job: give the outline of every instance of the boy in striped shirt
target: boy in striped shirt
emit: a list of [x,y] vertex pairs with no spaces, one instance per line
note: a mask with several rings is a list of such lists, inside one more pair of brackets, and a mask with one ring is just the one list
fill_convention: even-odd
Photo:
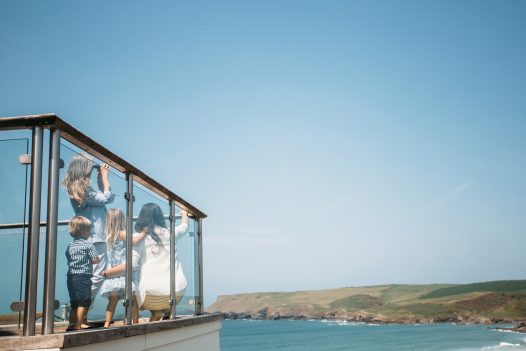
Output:
[[90,232],[91,222],[86,218],[82,216],[74,216],[69,223],[69,232],[73,239],[66,249],[66,256],[68,264],[67,284],[71,305],[68,330],[76,330],[90,327],[85,324],[87,312],[91,303],[91,280],[93,269],[92,265],[99,262],[99,258],[96,250],[93,244],[87,240],[90,236]]

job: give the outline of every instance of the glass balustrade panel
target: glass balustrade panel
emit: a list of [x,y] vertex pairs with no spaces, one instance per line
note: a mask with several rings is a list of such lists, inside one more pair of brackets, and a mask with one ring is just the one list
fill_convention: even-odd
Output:
[[170,209],[168,201],[135,182],[133,192],[135,198],[134,207],[134,237],[136,241],[134,248],[134,275],[137,288],[135,294],[141,318],[153,321],[169,316],[170,304],[170,223],[169,219]]
[[196,302],[196,280],[197,276],[196,271],[195,239],[197,236],[197,221],[191,216],[188,221],[188,229],[184,234],[178,237],[177,244],[177,254],[179,262],[184,272],[186,282],[186,286],[184,290],[182,290],[180,300],[176,307],[176,315],[191,315],[195,314]]
[[[126,228],[126,198],[127,182],[123,174],[112,168],[107,173],[108,188],[101,169],[103,162],[64,141],[61,145],[61,158],[64,162],[64,167],[60,169],[59,211],[59,223],[57,253],[56,298],[59,302],[58,321],[65,323],[64,319],[77,306],[84,309],[86,304],[85,298],[90,297],[91,301],[86,320],[79,324],[83,327],[103,327],[106,320],[113,325],[122,325],[125,315],[125,310],[122,303],[124,298],[125,282],[124,274],[126,245],[124,233]],[[90,260],[88,247],[83,239],[86,239],[95,249],[99,262],[92,265],[82,261]],[[113,273],[105,278],[104,273],[113,266]],[[86,222],[89,226],[89,233],[84,232]],[[73,320],[66,326],[73,329]],[[86,282],[86,274],[90,274],[90,281]],[[114,313],[106,315],[108,310]]]
[[201,285],[200,285],[202,281],[200,275],[201,274],[200,270],[201,260],[199,248],[199,243],[200,239],[199,236],[201,232],[200,224],[202,225],[197,219],[193,219],[194,223],[194,256],[194,285],[193,285],[195,289],[194,293],[195,295],[194,299],[195,303],[195,314],[200,314],[203,307],[203,296],[200,295],[201,291]]
[[[61,140],[60,155],[58,214],[55,287],[55,334],[75,327],[70,317],[72,309],[86,309],[86,318],[78,323],[82,327],[102,327],[106,320],[122,326],[126,311],[122,305],[125,289],[126,241],[126,199],[127,183],[125,175],[110,167],[107,182],[100,176],[106,172],[100,167],[103,162],[67,141]],[[191,215],[187,219],[177,205],[175,211],[175,248],[170,247],[170,202],[135,181],[133,192],[135,197],[133,219],[133,289],[138,312],[133,318],[142,317],[143,321],[167,318],[170,311],[170,250],[175,252],[176,315],[192,315],[196,313],[199,290],[198,221]],[[0,215],[0,264],[11,267],[6,273],[0,288],[0,329],[21,330],[25,280],[28,223],[29,186],[31,174],[30,155],[30,137],[0,140],[0,188],[1,192]],[[49,133],[44,133],[40,240],[38,261],[37,334],[42,320],[46,242],[47,184],[48,171]],[[91,263],[104,257],[103,264]],[[105,183],[109,183],[110,190],[104,192]],[[106,314],[112,310],[112,316]]]
[[0,329],[17,333],[21,330],[23,318],[23,307],[25,278],[24,273],[26,262],[27,231],[28,187],[31,168],[29,162],[29,156],[30,142],[28,138],[0,140],[0,255],[0,266],[3,267],[2,284],[0,284]]

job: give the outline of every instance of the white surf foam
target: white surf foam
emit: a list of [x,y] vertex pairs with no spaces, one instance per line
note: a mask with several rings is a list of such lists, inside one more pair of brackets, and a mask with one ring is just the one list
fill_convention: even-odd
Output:
[[519,343],[514,344],[506,342],[500,342],[500,344],[496,346],[492,346],[484,347],[480,350],[491,350],[510,349],[514,349],[521,348],[521,344]]
[[522,334],[522,333],[515,331],[507,329],[495,329],[496,331],[504,333],[509,333]]

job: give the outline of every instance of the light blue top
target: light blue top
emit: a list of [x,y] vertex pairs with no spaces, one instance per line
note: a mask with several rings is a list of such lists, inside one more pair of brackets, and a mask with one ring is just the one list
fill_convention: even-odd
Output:
[[108,264],[107,266],[108,268],[120,265],[121,264],[126,262],[126,242],[122,240],[116,240],[111,247],[108,247]]
[[106,205],[113,202],[115,196],[110,190],[106,192],[96,191],[93,187],[89,186],[87,190],[88,195],[85,202],[84,206],[79,208],[79,202],[73,199],[70,199],[71,203],[76,215],[83,216],[90,220],[92,224],[90,235],[91,242],[95,243],[100,242],[106,242],[105,227],[105,221],[107,212]]
[[[104,281],[100,292],[102,296],[107,297],[113,294],[117,294],[121,298],[125,296],[125,291],[126,283],[124,274],[119,274],[121,275],[106,278]],[[126,262],[126,241],[118,239],[107,249],[108,257],[107,268],[114,267]],[[135,263],[132,274],[132,291],[135,292],[138,284],[139,274],[139,267]]]

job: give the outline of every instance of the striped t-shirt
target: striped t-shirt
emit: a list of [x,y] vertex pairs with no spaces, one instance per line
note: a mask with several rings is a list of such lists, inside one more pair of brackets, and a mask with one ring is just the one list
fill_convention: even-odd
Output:
[[93,270],[92,260],[98,256],[97,252],[93,244],[82,238],[75,238],[68,246],[65,253],[68,263],[68,274],[87,274],[91,275]]

